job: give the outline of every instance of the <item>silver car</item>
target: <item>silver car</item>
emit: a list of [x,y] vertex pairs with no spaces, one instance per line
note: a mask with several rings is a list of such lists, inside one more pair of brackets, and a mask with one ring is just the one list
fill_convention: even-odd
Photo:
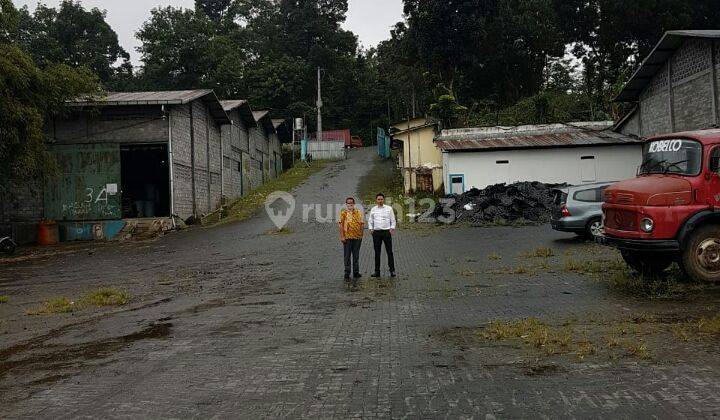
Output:
[[603,194],[604,190],[616,182],[607,182],[555,189],[553,212],[551,222],[553,229],[564,232],[571,232],[585,237],[592,238],[600,234],[602,230],[602,216]]

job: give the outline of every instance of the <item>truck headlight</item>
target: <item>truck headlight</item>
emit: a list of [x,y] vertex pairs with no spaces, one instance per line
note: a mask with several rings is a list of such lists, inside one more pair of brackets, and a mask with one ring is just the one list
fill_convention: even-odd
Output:
[[654,228],[654,221],[650,218],[645,218],[641,220],[640,227],[644,232],[649,233],[653,232]]

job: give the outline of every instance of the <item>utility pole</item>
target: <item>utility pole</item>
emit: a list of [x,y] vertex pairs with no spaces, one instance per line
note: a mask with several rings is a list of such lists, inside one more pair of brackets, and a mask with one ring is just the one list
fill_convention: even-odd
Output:
[[318,93],[317,108],[317,140],[322,142],[323,138],[322,115],[322,108],[323,104],[322,100],[321,81],[321,69],[322,68],[318,67],[317,74],[317,89]]

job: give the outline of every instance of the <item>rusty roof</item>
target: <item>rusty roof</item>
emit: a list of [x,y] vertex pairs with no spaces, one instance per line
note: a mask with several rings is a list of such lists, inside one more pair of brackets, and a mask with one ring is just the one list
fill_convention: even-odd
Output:
[[87,96],[68,101],[68,105],[77,107],[88,106],[98,107],[113,106],[154,105],[183,105],[191,102],[195,100],[202,100],[207,104],[214,119],[220,124],[229,124],[230,120],[224,110],[213,90],[205,89],[199,90],[167,91],[131,92],[109,92],[103,96]]
[[245,123],[247,127],[256,127],[257,125],[252,110],[248,101],[240,99],[241,100],[224,100],[220,101],[223,108],[226,113],[237,111]]
[[609,145],[642,143],[641,139],[621,134],[609,129],[613,126],[611,121],[603,122],[586,122],[562,124],[536,125],[513,127],[490,127],[444,130],[436,139],[436,145],[442,150],[447,152],[515,149],[525,149],[571,147],[598,145]]

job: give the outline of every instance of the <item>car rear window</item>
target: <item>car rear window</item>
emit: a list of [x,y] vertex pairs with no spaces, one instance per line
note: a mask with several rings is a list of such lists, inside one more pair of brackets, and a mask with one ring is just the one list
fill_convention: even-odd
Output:
[[564,192],[561,190],[555,190],[554,193],[554,199],[553,201],[554,205],[559,206],[566,204],[568,194]]
[[607,186],[603,187],[577,191],[573,196],[574,200],[582,202],[603,202],[603,193]]

